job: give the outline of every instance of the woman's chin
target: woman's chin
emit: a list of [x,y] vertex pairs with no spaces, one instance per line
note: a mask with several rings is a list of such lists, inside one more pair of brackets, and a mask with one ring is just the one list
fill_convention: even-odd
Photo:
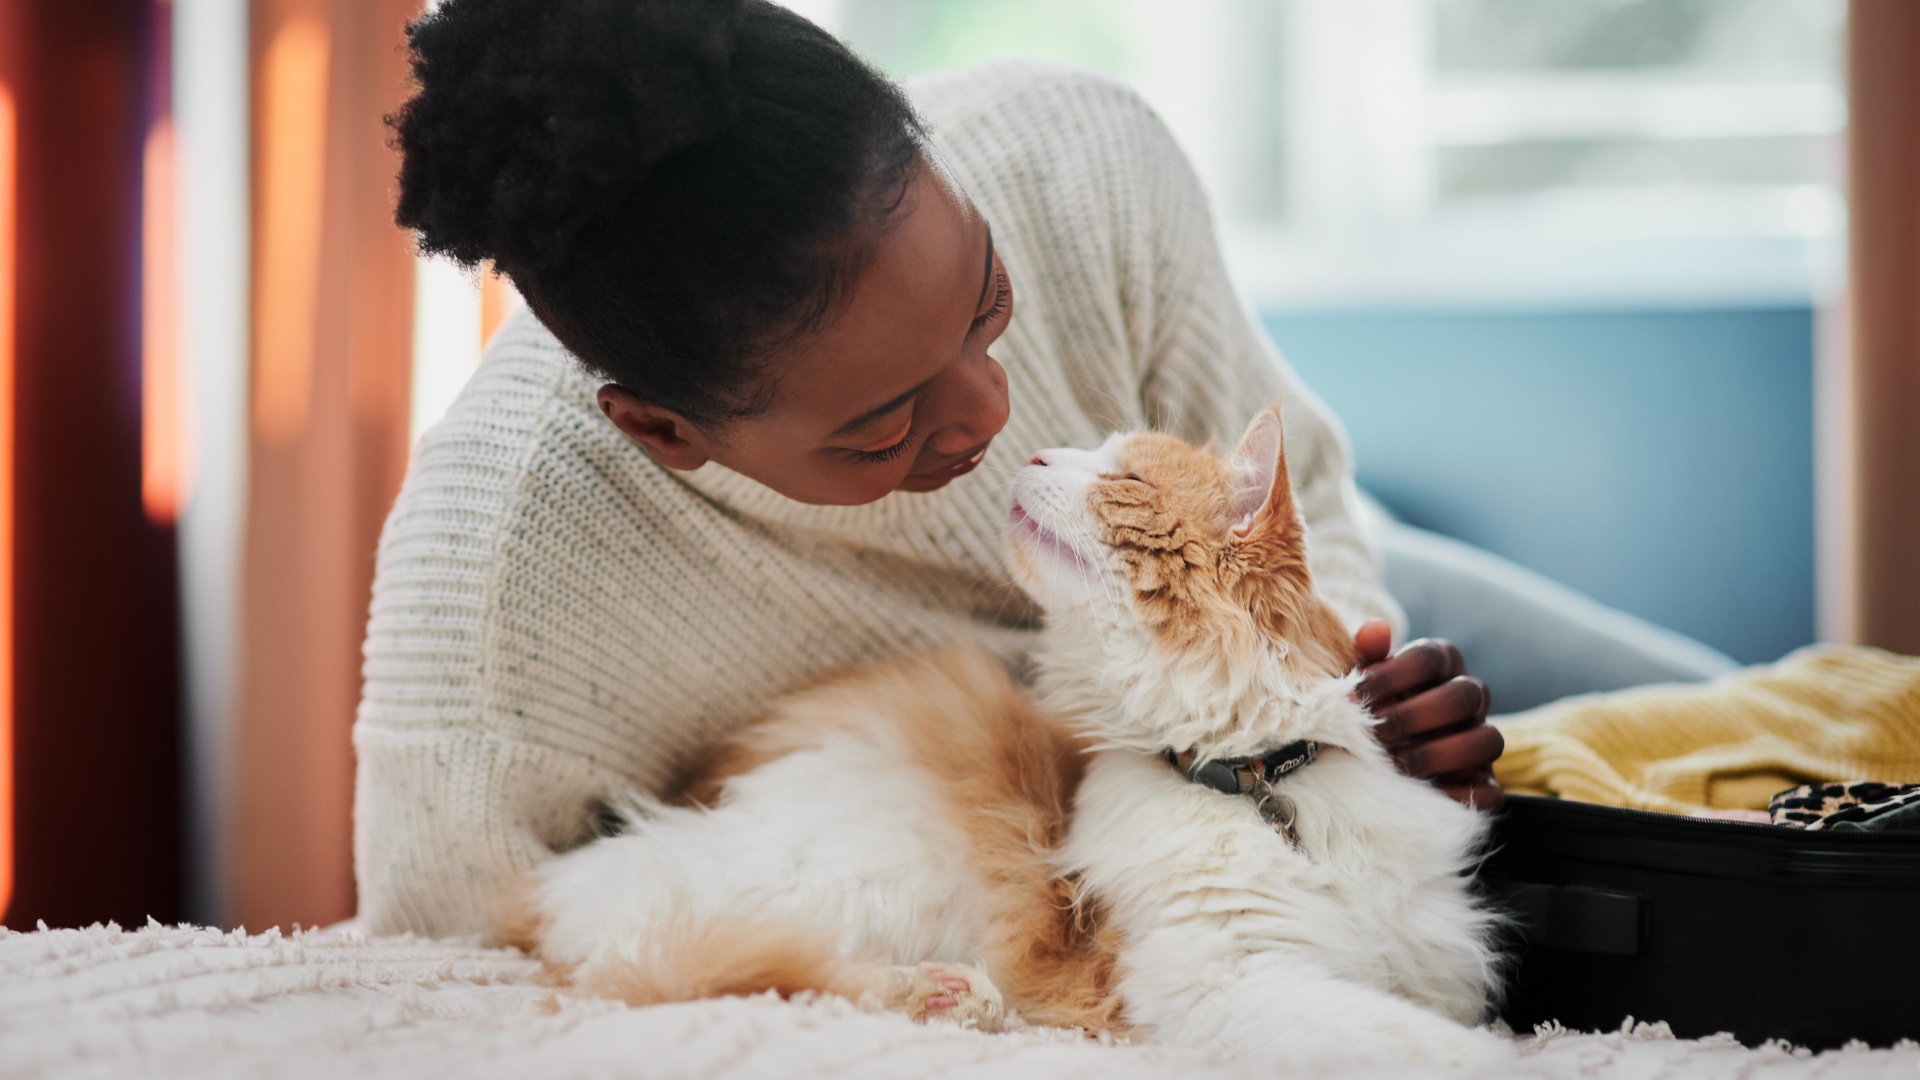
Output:
[[926,493],[941,489],[951,483],[955,477],[928,478],[909,476],[894,490],[903,492],[916,493]]

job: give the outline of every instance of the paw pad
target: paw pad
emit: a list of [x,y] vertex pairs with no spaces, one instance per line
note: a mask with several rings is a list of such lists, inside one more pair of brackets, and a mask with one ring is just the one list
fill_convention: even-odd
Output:
[[917,1022],[936,1020],[992,1031],[998,1030],[1004,1021],[1004,1006],[999,992],[983,971],[966,965],[923,963],[917,966],[894,969],[893,987],[886,1003],[891,1008],[904,1013]]

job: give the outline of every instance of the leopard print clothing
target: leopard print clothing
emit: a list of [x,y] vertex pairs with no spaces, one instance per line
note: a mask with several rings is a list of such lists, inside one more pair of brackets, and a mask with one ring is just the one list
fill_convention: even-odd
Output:
[[1920,814],[1920,784],[1892,784],[1869,781],[1803,785],[1773,796],[1768,808],[1772,824],[1811,830],[1842,828],[1894,827],[1890,817],[1899,817],[1904,828],[1915,828],[1906,820]]

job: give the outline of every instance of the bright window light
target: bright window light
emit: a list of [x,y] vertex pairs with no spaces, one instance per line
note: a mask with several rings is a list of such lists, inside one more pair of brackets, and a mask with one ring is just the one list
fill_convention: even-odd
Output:
[[412,394],[410,436],[412,442],[443,416],[477,366],[482,348],[483,316],[481,285],[477,278],[447,260],[422,256],[416,259]]
[[795,4],[894,76],[1017,56],[1101,68],[1136,87],[1175,132],[1212,196],[1236,277],[1263,307],[1399,303],[1802,301],[1824,297],[1839,281],[1845,220],[1838,175],[1846,113],[1839,63],[1844,0],[1184,0],[834,0]]

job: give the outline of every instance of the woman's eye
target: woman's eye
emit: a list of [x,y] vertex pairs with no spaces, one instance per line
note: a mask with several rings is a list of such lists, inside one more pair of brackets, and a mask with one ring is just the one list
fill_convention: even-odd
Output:
[[915,430],[915,424],[910,420],[908,427],[900,439],[892,445],[876,449],[853,449],[848,451],[861,461],[875,463],[892,461],[905,452],[912,440]]
[[995,297],[991,307],[973,320],[969,333],[976,332],[999,317],[1006,309],[1011,297],[1010,284],[1004,270],[996,270],[995,289]]

